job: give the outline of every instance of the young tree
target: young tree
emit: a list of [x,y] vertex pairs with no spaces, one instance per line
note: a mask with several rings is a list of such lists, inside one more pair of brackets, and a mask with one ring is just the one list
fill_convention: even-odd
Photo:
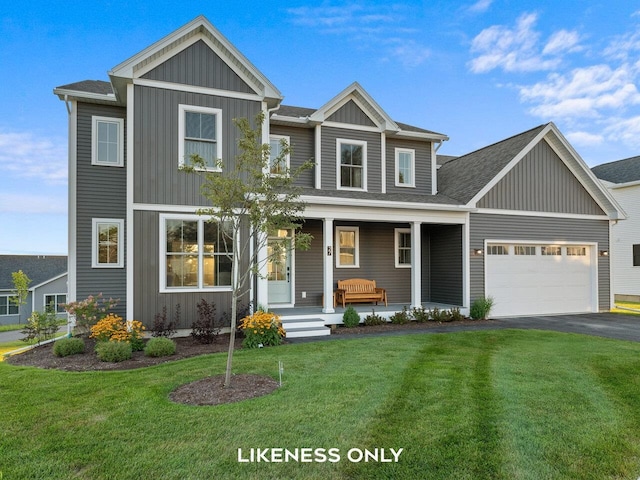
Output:
[[[202,178],[201,193],[211,203],[211,207],[198,210],[198,214],[205,215],[218,224],[226,254],[232,265],[231,283],[232,291],[231,331],[224,386],[229,387],[230,383],[237,322],[238,301],[249,293],[251,275],[261,276],[263,268],[270,259],[278,259],[286,249],[293,248],[304,250],[308,249],[312,238],[310,234],[299,232],[295,233],[293,246],[284,238],[269,241],[269,236],[281,230],[298,231],[302,224],[305,205],[300,199],[300,188],[294,184],[301,172],[312,167],[314,162],[309,161],[294,170],[288,167],[286,160],[291,148],[285,141],[281,141],[279,154],[271,160],[270,145],[262,143],[262,128],[265,117],[262,112],[255,116],[255,128],[247,118],[233,119],[241,135],[238,141],[239,153],[232,168],[223,168],[222,160],[216,159],[219,172],[205,169],[205,160],[197,154],[191,155],[189,165],[183,167],[184,171],[197,174]],[[259,255],[267,250],[267,241],[270,248],[270,255]]]
[[13,296],[10,297],[10,301],[19,308],[26,303],[28,292],[29,284],[31,283],[31,279],[21,270],[16,271],[18,272],[12,272],[12,279],[14,287],[12,291]]

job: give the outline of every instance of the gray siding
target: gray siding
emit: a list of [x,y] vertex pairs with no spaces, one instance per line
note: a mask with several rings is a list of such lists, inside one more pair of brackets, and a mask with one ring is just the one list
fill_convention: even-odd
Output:
[[541,141],[491,190],[478,202],[478,207],[529,211],[605,215],[602,210],[549,145],[545,141]]
[[[429,195],[432,193],[432,187],[431,142],[422,142],[407,140],[400,140],[387,136],[386,143],[386,171],[387,193],[393,193]],[[415,150],[415,187],[396,187],[396,167],[395,148],[405,148]]]
[[[45,284],[36,289],[34,293],[34,305],[36,311],[44,311],[45,307],[44,303],[45,299],[45,295],[58,294],[62,294],[67,295],[68,291],[68,287],[67,283],[68,277],[66,275],[53,281]],[[62,317],[66,317],[66,313],[59,313],[58,316]]]
[[136,86],[134,111],[136,139],[134,146],[134,202],[139,203],[185,205],[204,205],[204,201],[199,192],[201,181],[197,175],[180,172],[178,168],[178,104],[185,104],[222,109],[222,153],[225,170],[231,168],[237,154],[237,140],[238,131],[233,123],[233,119],[242,117],[252,119],[262,109],[259,102],[146,87]]
[[[126,219],[126,158],[125,167],[91,166],[92,131],[92,115],[127,119],[125,109],[120,107],[93,105],[79,103],[77,119],[77,183],[76,187],[77,203],[77,234],[76,263],[77,267],[76,286],[77,299],[81,300],[91,295],[102,293],[105,298],[119,298],[118,306],[112,311],[124,317],[126,308],[126,277],[125,268],[99,268],[95,269],[91,267],[92,244],[92,218],[105,218]],[[126,124],[125,126],[125,152],[126,150]],[[125,266],[127,260],[126,249],[125,252]],[[121,248],[125,249],[125,244]]]
[[463,242],[461,225],[435,225],[429,227],[430,237],[430,244],[429,259],[431,280],[430,301],[455,305],[463,305],[463,269],[462,250]]
[[353,100],[349,100],[348,102],[327,118],[327,121],[358,125],[376,127],[375,123],[367,116]]
[[358,140],[367,142],[367,191],[373,193],[381,193],[381,136],[379,133],[329,127],[322,127],[321,132],[321,146],[322,190],[336,190],[336,184],[337,154],[337,139]]
[[[306,251],[295,251],[295,271],[296,279],[295,306],[317,306],[322,304],[323,286],[323,225],[321,221],[315,220],[308,220],[304,222],[303,231],[313,236],[310,249]],[[306,292],[307,299],[301,298],[301,292]]]
[[[276,135],[284,135],[290,137],[290,145],[291,149],[290,164],[291,169],[296,169],[309,160],[313,161],[315,153],[315,142],[314,144],[315,135],[313,129],[294,127],[275,125],[270,126],[270,133]],[[315,167],[303,172],[296,180],[296,184],[299,186],[309,187],[313,188],[315,185]]]
[[[479,214],[471,213],[470,218],[470,249],[484,249],[484,239],[543,241],[597,242],[597,249],[610,251],[609,240],[609,220],[597,220],[558,218]],[[608,310],[610,306],[610,265],[609,256],[598,257],[598,268],[599,304],[600,310]],[[471,300],[484,296],[484,256],[471,256],[470,262]]]
[[212,88],[248,93],[256,93],[214,52],[201,40],[195,43],[144,75],[144,79],[156,80]]

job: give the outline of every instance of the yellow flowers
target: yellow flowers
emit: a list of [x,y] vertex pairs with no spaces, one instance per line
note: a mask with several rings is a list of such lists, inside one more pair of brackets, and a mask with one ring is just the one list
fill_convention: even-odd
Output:
[[110,341],[131,342],[132,339],[138,339],[142,338],[142,333],[145,328],[140,321],[133,320],[127,323],[119,316],[110,313],[95,324],[91,329],[90,338],[94,338],[100,341]]
[[282,339],[286,334],[279,316],[270,312],[258,311],[257,312],[242,319],[240,323],[240,328],[244,331],[245,338],[242,345],[249,348],[254,348],[271,345],[276,345],[280,344]]

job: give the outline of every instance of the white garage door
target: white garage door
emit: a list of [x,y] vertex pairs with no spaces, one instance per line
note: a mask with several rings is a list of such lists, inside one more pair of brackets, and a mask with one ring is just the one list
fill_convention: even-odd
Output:
[[488,243],[485,258],[485,267],[486,293],[495,299],[492,315],[498,316],[573,313],[594,311],[594,291],[593,287],[595,263],[591,246],[572,245],[495,243]]

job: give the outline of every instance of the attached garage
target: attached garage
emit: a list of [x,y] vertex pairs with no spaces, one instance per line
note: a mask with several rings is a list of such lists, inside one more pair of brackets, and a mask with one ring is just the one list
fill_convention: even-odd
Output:
[[559,244],[555,243],[487,242],[485,253],[485,282],[486,294],[494,298],[493,316],[507,316],[554,314],[593,312],[598,310],[597,297],[597,253],[596,246],[592,244]]

